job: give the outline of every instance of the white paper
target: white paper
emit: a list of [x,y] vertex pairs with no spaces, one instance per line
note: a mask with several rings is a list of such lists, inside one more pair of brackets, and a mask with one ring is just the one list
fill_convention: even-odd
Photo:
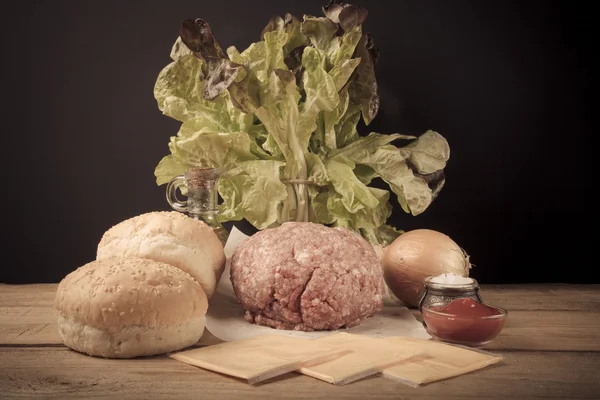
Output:
[[218,338],[224,341],[230,341],[255,337],[263,335],[274,334],[308,339],[312,339],[332,334],[340,331],[374,337],[407,336],[424,339],[431,339],[423,326],[406,307],[395,303],[388,297],[384,303],[383,309],[375,315],[362,321],[360,325],[347,329],[342,329],[335,331],[327,331],[307,332],[276,329],[249,323],[244,317],[244,310],[241,304],[237,302],[230,278],[230,263],[231,257],[237,245],[248,236],[233,226],[224,250],[227,258],[227,263],[214,296],[210,302],[206,318],[206,329]]

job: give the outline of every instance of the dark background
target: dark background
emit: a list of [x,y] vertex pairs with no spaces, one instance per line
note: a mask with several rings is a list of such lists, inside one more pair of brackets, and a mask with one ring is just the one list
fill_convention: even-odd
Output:
[[[401,0],[393,2],[355,1],[370,11],[363,28],[372,34],[381,55],[376,71],[380,87],[381,111],[368,131],[414,133],[435,129],[449,141],[452,155],[446,170],[447,184],[438,198],[426,212],[415,218],[396,209],[391,222],[401,229],[432,228],[448,234],[472,255],[473,276],[483,283],[536,282],[594,282],[593,266],[585,263],[591,242],[582,229],[593,228],[590,192],[595,185],[588,166],[591,133],[589,93],[591,74],[591,12],[581,8],[581,2],[446,0]],[[0,283],[56,282],[73,269],[94,259],[97,242],[105,230],[124,219],[152,210],[168,210],[163,187],[156,187],[153,168],[168,151],[168,138],[176,133],[179,124],[160,113],[153,97],[153,86],[158,73],[166,64],[181,21],[200,16],[209,22],[223,48],[234,45],[241,49],[258,40],[261,30],[273,14],[320,15],[324,1],[103,1],[32,1],[18,4],[15,16],[4,20],[4,49],[3,104],[11,104],[4,110],[3,205],[5,233]]]

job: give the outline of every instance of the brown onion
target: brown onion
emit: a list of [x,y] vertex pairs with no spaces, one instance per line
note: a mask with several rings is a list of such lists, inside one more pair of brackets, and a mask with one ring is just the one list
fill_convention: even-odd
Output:
[[450,273],[461,276],[468,277],[471,266],[468,255],[457,243],[448,236],[438,231],[426,229],[417,229],[403,233],[388,246],[383,249],[381,259],[385,282],[392,293],[401,301],[409,307],[417,307],[424,289],[423,281],[426,277]]

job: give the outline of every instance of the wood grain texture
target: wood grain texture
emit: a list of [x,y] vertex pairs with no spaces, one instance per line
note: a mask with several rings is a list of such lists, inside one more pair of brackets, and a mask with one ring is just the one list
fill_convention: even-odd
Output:
[[[510,313],[504,329],[494,341],[485,346],[485,349],[564,351],[600,351],[600,312],[564,311],[558,312],[536,311],[514,311]],[[58,333],[56,311],[48,307],[6,307],[0,306],[0,345],[58,345],[62,343]],[[219,342],[210,332],[206,331],[199,345],[207,345]]]
[[254,387],[243,381],[207,371],[164,357],[143,358],[134,360],[108,360],[85,356],[63,348],[0,348],[0,388],[6,398],[48,398],[63,399],[69,397],[115,398],[115,394],[119,392],[119,398],[136,399],[183,398],[206,399],[315,399],[404,399],[417,398],[472,399],[559,398],[597,398],[600,388],[596,369],[600,362],[600,353],[559,353],[515,352],[506,353],[503,363],[469,374],[415,388],[377,376],[340,387],[294,373],[283,376]]
[[[484,348],[489,349],[563,351],[600,351],[600,310],[596,306],[600,297],[600,286],[582,286],[556,287],[541,285],[530,285],[534,287],[525,288],[517,286],[509,289],[499,288],[490,288],[485,292],[488,299],[494,300],[493,304],[500,304],[510,310],[506,326],[498,338]],[[29,285],[20,287],[0,284],[0,345],[58,345],[62,343],[58,334],[56,323],[57,316],[52,304],[56,285]],[[214,344],[220,341],[207,331],[198,345]],[[538,304],[554,303],[560,311],[545,309]],[[533,310],[528,310],[523,306],[528,303],[529,296],[535,299],[531,302]],[[572,299],[579,299],[579,304],[583,308],[576,309]],[[512,306],[504,304],[515,299],[522,299]],[[570,306],[574,310],[567,310]]]
[[488,349],[529,350],[552,351],[600,351],[600,312],[570,311],[560,311],[556,312],[546,311],[514,311],[509,314],[505,327],[496,339],[483,348]]
[[[581,399],[596,398],[600,390],[597,369],[600,362],[600,285],[484,285],[480,292],[486,302],[506,308],[510,317],[500,336],[484,348],[504,357],[504,362],[473,373],[415,388],[380,377],[372,377],[340,388],[309,377],[293,373],[254,387],[243,381],[187,365],[164,356],[129,360],[109,360],[82,355],[63,346],[57,332],[56,313],[52,305],[56,288],[55,284],[18,286],[0,284],[0,398],[14,399],[117,398],[138,399],[202,399],[219,400],[243,398],[248,400],[259,399],[409,399],[488,399]],[[210,345],[219,341],[207,331],[198,345]]]
[[[600,311],[600,284],[579,285],[575,284],[508,284],[504,285],[481,285],[480,293],[486,302],[505,308],[510,311],[520,310],[525,311]],[[57,284],[8,285],[0,283],[0,306],[20,306],[47,305],[52,304]]]
[[524,310],[529,311],[591,311],[600,312],[600,285],[596,284],[585,285],[569,284],[512,284],[508,285],[481,285],[480,293],[484,301],[490,304],[505,308],[510,311]]

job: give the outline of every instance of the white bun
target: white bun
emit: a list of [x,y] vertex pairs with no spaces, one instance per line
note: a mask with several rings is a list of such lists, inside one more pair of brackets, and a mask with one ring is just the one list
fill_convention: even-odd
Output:
[[167,264],[147,259],[114,257],[90,262],[67,275],[58,285],[54,305],[58,312],[58,325],[59,333],[65,345],[82,353],[109,358],[128,358],[161,354],[182,349],[196,343],[203,334],[208,301],[203,289],[196,280],[182,270]]
[[106,231],[101,239],[97,249],[97,259],[103,259],[111,257],[138,257],[147,258],[173,265],[188,273],[200,283],[209,299],[213,296],[225,265],[226,260],[222,243],[212,229],[204,222],[191,218],[180,212],[166,212],[160,211],[143,214],[123,221]]

